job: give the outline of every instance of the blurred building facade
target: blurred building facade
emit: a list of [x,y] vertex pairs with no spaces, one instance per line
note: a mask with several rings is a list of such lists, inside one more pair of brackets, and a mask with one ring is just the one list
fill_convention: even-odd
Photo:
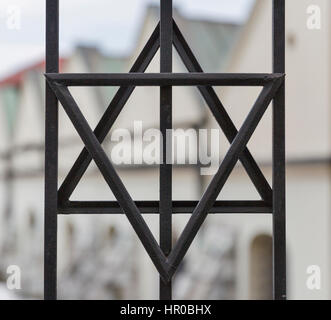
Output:
[[[305,0],[287,1],[287,140],[288,169],[287,196],[288,276],[289,298],[300,299],[330,298],[331,280],[328,273],[330,266],[330,143],[330,96],[328,89],[330,82],[330,28],[326,19],[322,30],[316,32],[306,29],[306,9],[310,2]],[[38,63],[0,82],[0,162],[1,244],[0,280],[5,280],[6,266],[14,264],[22,267],[22,292],[29,297],[41,298],[43,273],[43,240],[44,92],[43,63]],[[83,299],[147,299],[158,298],[158,275],[125,216],[59,216],[59,297]],[[173,296],[184,299],[267,299],[271,297],[272,233],[271,217],[258,215],[214,215],[207,218],[205,225],[194,242],[175,279]],[[212,21],[191,20],[176,12],[175,18],[180,28],[206,72],[271,72],[271,1],[258,0],[246,25],[242,26]],[[61,72],[127,72],[130,68],[158,22],[158,8],[149,7],[134,51],[129,57],[108,57],[94,48],[78,47],[72,54],[61,61]],[[173,88],[174,128],[219,128],[196,88]],[[133,131],[133,122],[142,120],[143,129],[159,127],[159,89],[139,87],[134,92],[115,123],[114,128],[127,128]],[[116,169],[134,200],[158,200],[158,168],[151,166],[121,166]],[[200,175],[199,168],[192,166],[173,166],[173,199],[198,200],[212,177]],[[75,88],[70,90],[93,129],[114,95],[116,88]],[[84,145],[60,106],[59,171],[61,183]],[[258,90],[250,88],[215,88],[238,128],[258,95]],[[250,149],[271,184],[271,114],[270,109],[249,143]],[[72,196],[71,200],[113,200],[114,196],[92,163]],[[259,199],[258,195],[239,163],[218,199]],[[310,291],[306,285],[306,268],[311,265],[321,266],[323,283],[320,291]],[[174,242],[187,222],[188,216],[175,215],[174,220]],[[156,216],[143,216],[155,235],[158,239],[158,220]],[[174,52],[174,72],[187,72],[178,55]],[[146,72],[159,72],[159,58],[158,53]],[[229,145],[225,138],[219,142],[223,157]],[[109,154],[113,146],[109,139],[102,144]],[[330,3],[322,0],[324,12],[331,12]]]
[[[1,265],[4,279],[7,265],[16,264],[22,267],[22,285],[24,294],[33,297],[40,297],[42,292],[43,234],[43,175],[44,157],[43,153],[44,133],[44,79],[42,74],[44,65],[40,62],[2,81],[0,90],[5,132],[1,137],[8,145],[3,144],[3,169],[2,186],[6,192],[2,193],[5,205],[2,210],[4,236]],[[59,298],[99,299],[144,298],[158,298],[158,275],[125,216],[87,216],[59,216],[58,252],[59,280]],[[159,20],[159,8],[148,7],[134,53],[127,57],[105,56],[95,48],[79,47],[69,56],[60,62],[61,72],[128,72]],[[219,58],[220,51],[226,59],[240,26],[206,21],[190,20],[177,13],[177,22],[188,36],[188,40],[201,47],[214,43],[219,45],[208,51],[202,51],[202,59],[210,69],[222,68],[225,60]],[[159,127],[159,89],[142,87],[136,89],[112,128],[126,128],[133,131],[134,121],[141,121],[144,129]],[[117,167],[118,173],[134,200],[158,200],[158,167],[142,165],[134,168],[130,166]],[[202,101],[197,91],[188,88],[182,90],[174,89],[174,106],[179,106],[174,111],[174,126],[180,128],[198,128],[205,119]],[[92,128],[96,125],[118,88],[76,88],[71,91]],[[60,184],[73,164],[83,146],[79,137],[60,106],[59,165]],[[115,200],[114,196],[92,163],[72,196],[71,200]],[[201,181],[199,170],[191,166],[184,167],[174,166],[174,194],[177,199],[195,200],[201,196]],[[207,283],[201,286],[203,292],[215,298],[231,298],[232,291],[224,289],[233,285],[233,277],[219,278],[221,271],[214,268]],[[233,242],[216,247],[220,254],[215,256],[207,245],[201,245],[198,251],[218,266],[221,254],[227,268],[231,271]],[[188,270],[188,275],[183,280],[188,286],[178,286],[178,297],[184,298],[190,294],[193,286],[197,293],[201,289],[195,283],[196,272]],[[158,238],[158,221],[157,217],[145,216],[146,220],[154,234]],[[179,233],[187,219],[183,217],[175,217],[174,234]],[[159,72],[159,53],[149,65],[147,72]],[[185,71],[179,57],[174,57],[174,71]],[[102,144],[109,153],[112,146],[109,139]],[[218,286],[211,288],[213,277],[217,279]],[[231,232],[226,233],[233,239]]]
[[[331,174],[330,170],[331,136],[330,64],[331,60],[330,43],[330,16],[331,12],[330,1],[315,1],[321,13],[321,29],[310,29],[307,23],[312,14],[310,1],[286,1],[286,107],[287,195],[287,238],[288,296],[293,299],[330,299],[330,250]],[[272,1],[257,0],[248,23],[243,28],[240,38],[231,55],[231,60],[226,68],[226,72],[271,72],[272,60],[272,14]],[[238,219],[238,268],[237,273],[247,280],[238,281],[240,297],[255,297],[255,293],[250,291],[258,285],[254,279],[248,280],[255,273],[262,273],[260,268],[256,263],[256,251],[264,252],[267,247],[271,251],[270,240],[265,236],[271,234],[271,220],[259,217],[245,217]],[[270,108],[248,144],[249,148],[262,167],[263,171],[271,181],[271,159],[272,151],[271,140],[272,126]],[[242,90],[240,94],[237,89],[227,88],[220,88],[219,95],[225,97],[223,101],[239,126],[257,95],[256,90]],[[308,273],[306,269],[310,266],[319,266],[321,273],[321,290],[310,290],[307,286]],[[257,280],[263,288],[266,282],[261,277]],[[234,223],[235,218],[229,216],[228,223]],[[236,194],[236,189],[232,189],[232,194]],[[266,240],[261,244],[261,236]],[[242,269],[243,264],[250,267]]]

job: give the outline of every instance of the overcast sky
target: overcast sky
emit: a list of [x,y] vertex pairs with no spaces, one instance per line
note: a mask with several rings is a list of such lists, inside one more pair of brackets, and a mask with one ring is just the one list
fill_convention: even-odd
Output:
[[[119,54],[127,53],[131,48],[144,15],[146,5],[150,3],[158,4],[160,0],[60,0],[61,32],[60,39],[61,47],[64,52],[68,50],[78,43],[98,45],[103,51]],[[0,0],[0,59],[7,62],[0,65],[0,78],[26,65],[42,58],[44,54],[44,40],[45,0]],[[200,18],[241,23],[245,21],[254,0],[174,0],[174,4],[184,15],[194,18]],[[9,12],[14,6],[18,6],[21,14],[21,25],[19,29],[9,29],[7,23]]]

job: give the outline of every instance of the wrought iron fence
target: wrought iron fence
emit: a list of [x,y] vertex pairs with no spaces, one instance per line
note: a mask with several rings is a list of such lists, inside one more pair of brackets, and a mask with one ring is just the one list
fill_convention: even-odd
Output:
[[[285,203],[285,6],[285,0],[273,0],[273,74],[250,74],[204,73],[201,67],[173,18],[172,0],[160,0],[160,21],[128,74],[67,74],[59,73],[59,0],[46,0],[46,88],[45,221],[44,299],[57,299],[57,214],[125,214],[157,269],[160,275],[160,299],[172,299],[172,278],[204,221],[209,213],[223,214],[221,213],[273,214],[273,243],[274,299],[286,299],[286,260]],[[197,86],[201,94],[231,145],[214,177],[207,188],[200,201],[172,201],[172,165],[166,162],[170,149],[166,131],[172,128],[172,86]],[[160,201],[133,201],[101,145],[136,86],[160,86],[160,126],[163,139],[162,162],[160,166]],[[246,145],[268,107],[273,100],[273,184],[271,188]],[[58,102],[60,102],[85,145],[61,186],[58,189]],[[90,127],[68,89],[72,86],[119,86],[118,90],[94,131]],[[262,90],[241,127],[238,131],[212,86],[262,86]],[[70,201],[70,197],[93,159],[117,200],[108,202]],[[217,198],[238,160],[242,163],[261,197],[261,201],[217,201]],[[191,214],[187,224],[176,243],[172,247],[172,214]],[[144,213],[159,214],[160,238],[158,243],[142,217]],[[172,53],[174,46],[189,72],[185,73],[172,73]],[[160,73],[144,73],[156,53],[160,48]]]

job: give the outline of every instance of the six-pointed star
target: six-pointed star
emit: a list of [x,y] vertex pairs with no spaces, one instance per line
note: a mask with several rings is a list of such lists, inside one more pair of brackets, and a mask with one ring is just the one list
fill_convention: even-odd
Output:
[[[173,26],[174,34],[174,45],[187,68],[190,73],[168,73],[156,74],[144,72],[157,51],[159,47],[159,24],[128,74],[46,74],[47,81],[57,97],[84,143],[85,147],[81,153],[58,191],[59,203],[63,208],[70,206],[69,198],[93,159],[116,198],[119,205],[127,217],[161,276],[165,282],[170,281],[208,214],[214,207],[217,198],[238,160],[240,160],[263,200],[256,202],[252,202],[251,210],[271,206],[272,196],[272,190],[246,146],[268,106],[284,81],[284,74],[210,74],[204,73],[175,22]],[[192,204],[192,215],[170,254],[166,257],[141,215],[138,203],[134,202],[126,189],[101,145],[128,99],[136,86],[197,86],[214,116],[225,134],[231,145],[219,168],[199,202]],[[68,89],[71,86],[121,86],[96,128],[93,132]],[[263,86],[262,90],[239,131],[235,127],[221,102],[211,86]],[[103,204],[98,205],[99,210]]]

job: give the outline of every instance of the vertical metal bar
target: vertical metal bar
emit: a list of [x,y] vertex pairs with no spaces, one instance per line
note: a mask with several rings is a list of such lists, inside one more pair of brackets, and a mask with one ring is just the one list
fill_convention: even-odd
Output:
[[[47,300],[55,300],[57,297],[57,194],[58,172],[58,100],[48,84],[46,82],[45,140],[45,225],[44,242],[44,298]],[[46,0],[46,73],[55,73],[59,72],[59,0]]]
[[[273,282],[274,299],[279,300],[286,300],[286,221],[285,182],[285,79],[283,84],[278,91],[274,99],[273,110]],[[273,0],[273,73],[285,73],[285,0]]]
[[[162,162],[160,166],[160,246],[166,256],[168,256],[172,247],[172,164],[168,161],[172,159],[172,143],[171,139],[167,138],[167,130],[172,128],[172,88],[168,86],[160,88],[160,130],[162,134],[162,139],[161,158]],[[172,54],[173,32],[173,19],[172,15],[173,7],[172,0],[160,0],[160,72],[165,73],[172,72]],[[160,277],[160,300],[171,300],[172,296],[172,285],[170,280],[167,284]]]

